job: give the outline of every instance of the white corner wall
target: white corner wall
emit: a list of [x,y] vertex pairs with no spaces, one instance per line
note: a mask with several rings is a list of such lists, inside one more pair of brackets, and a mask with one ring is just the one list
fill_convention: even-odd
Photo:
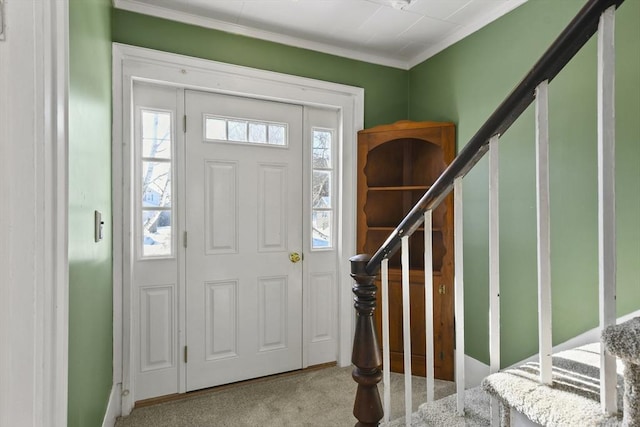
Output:
[[66,186],[67,0],[52,1],[24,0],[7,2],[0,0],[0,4],[4,9],[5,36],[0,41],[0,213],[0,427],[66,426],[67,397],[67,339]]

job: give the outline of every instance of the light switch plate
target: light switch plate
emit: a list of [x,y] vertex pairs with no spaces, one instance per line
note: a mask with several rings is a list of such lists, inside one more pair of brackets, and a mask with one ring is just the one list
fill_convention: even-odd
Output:
[[103,239],[103,235],[104,221],[102,220],[102,216],[101,212],[97,211],[94,211],[94,236],[95,242],[99,242]]

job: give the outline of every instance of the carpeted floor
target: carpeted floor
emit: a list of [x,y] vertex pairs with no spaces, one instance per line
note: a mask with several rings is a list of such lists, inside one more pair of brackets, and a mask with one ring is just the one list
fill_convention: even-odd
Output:
[[[305,426],[331,427],[352,426],[357,422],[352,413],[356,384],[351,377],[351,368],[342,368],[333,367],[316,370],[305,371],[298,374],[268,379],[255,383],[242,384],[232,387],[171,402],[136,409],[127,417],[119,419],[115,427],[245,427],[262,426],[266,427]],[[392,419],[401,417],[404,411],[403,374],[392,374]],[[424,378],[414,377],[413,382],[414,394],[413,398],[414,412],[426,398]],[[435,399],[443,398],[455,392],[455,385],[451,382],[436,380]],[[384,390],[379,386],[381,397]]]

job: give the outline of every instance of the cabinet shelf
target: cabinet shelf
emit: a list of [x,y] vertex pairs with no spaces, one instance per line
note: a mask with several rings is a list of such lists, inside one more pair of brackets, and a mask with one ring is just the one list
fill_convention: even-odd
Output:
[[367,191],[423,191],[425,192],[429,190],[430,186],[416,185],[409,185],[407,186],[381,186],[369,187]]
[[[378,226],[374,227],[368,227],[369,230],[376,231],[385,231],[389,233],[390,233],[395,230],[396,227],[390,226]],[[438,227],[433,227],[432,230],[433,233],[440,232],[442,232],[442,229]],[[416,231],[424,232],[424,227],[419,227]]]

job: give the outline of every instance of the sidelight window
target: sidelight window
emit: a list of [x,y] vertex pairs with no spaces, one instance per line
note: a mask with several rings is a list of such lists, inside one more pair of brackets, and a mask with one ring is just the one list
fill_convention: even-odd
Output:
[[334,166],[332,157],[334,138],[334,130],[313,128],[312,133],[312,211],[312,249],[328,249],[333,247],[333,232],[335,205],[335,194],[333,186],[334,174]]
[[171,112],[144,109],[140,110],[141,127],[140,188],[142,197],[139,201],[142,231],[141,235],[141,257],[162,257],[171,256],[173,251],[172,187],[173,155],[172,157],[173,133],[172,128],[173,118]]

